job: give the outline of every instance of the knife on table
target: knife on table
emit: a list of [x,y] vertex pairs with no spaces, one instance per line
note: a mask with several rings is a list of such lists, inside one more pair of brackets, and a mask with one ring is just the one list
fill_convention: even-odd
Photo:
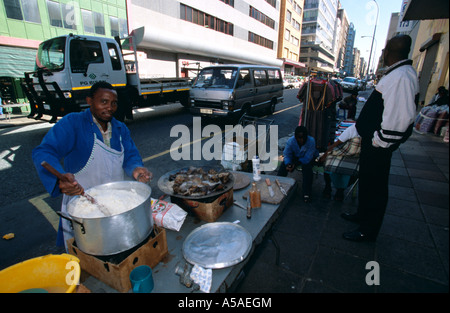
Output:
[[269,192],[270,196],[270,197],[274,197],[274,192],[269,178],[266,178],[265,180],[268,187]]
[[287,196],[287,192],[285,190],[282,186],[278,179],[275,180],[275,181],[283,195]]

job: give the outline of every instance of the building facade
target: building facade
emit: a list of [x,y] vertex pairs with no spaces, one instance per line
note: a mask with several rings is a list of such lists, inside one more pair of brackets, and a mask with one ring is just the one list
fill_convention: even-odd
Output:
[[325,72],[331,73],[334,72],[335,62],[335,58],[333,46],[334,45],[335,25],[338,7],[338,0],[305,0],[303,17],[302,34],[300,54],[300,62],[304,63],[308,66],[304,69],[305,73],[309,70]]
[[[278,59],[278,36],[280,13],[280,0],[167,0],[161,1],[127,0],[128,18],[130,32],[134,35],[139,52],[140,75],[150,77],[194,77],[200,68],[213,64],[230,63],[249,63],[282,66],[284,60]],[[140,69],[150,69],[145,72]]]
[[299,59],[303,13],[304,0],[281,0],[280,21],[278,39],[278,50],[277,57],[283,61],[282,69],[285,74],[300,75],[300,69],[305,67],[305,64],[299,62]]
[[67,1],[62,0],[0,0],[0,89],[3,97],[6,101],[23,103],[27,100],[20,87],[20,82],[24,77],[24,72],[34,71],[35,59],[38,46],[43,41],[55,37],[71,33],[101,36],[110,36],[123,35],[128,33],[127,25],[126,6],[125,0],[110,1],[104,0]]
[[350,23],[349,27],[348,32],[345,51],[344,62],[344,67],[342,72],[343,76],[354,76],[354,55],[353,53],[354,49],[354,45],[356,33],[356,30],[353,23]]
[[349,21],[346,13],[343,8],[339,8],[338,11],[336,21],[337,26],[336,27],[336,41],[335,39],[336,45],[334,50],[335,52],[335,71],[341,75],[343,74],[346,48],[349,29]]

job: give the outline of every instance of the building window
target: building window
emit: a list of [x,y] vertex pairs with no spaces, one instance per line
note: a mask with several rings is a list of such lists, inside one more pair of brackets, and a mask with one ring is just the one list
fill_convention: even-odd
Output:
[[224,3],[229,5],[233,7],[234,7],[234,0],[220,0],[220,1],[224,2]]
[[258,35],[251,32],[249,32],[248,35],[248,41],[262,46],[271,49],[273,49],[274,45],[274,42],[270,40]]
[[37,0],[3,0],[6,12],[8,18],[20,20],[24,20],[28,22],[41,23],[40,14],[39,9],[37,4]]
[[94,15],[93,14],[94,19],[95,31],[96,34],[105,35],[105,28],[103,15],[102,13],[94,12],[93,11]]
[[286,10],[286,22],[287,20],[290,24],[291,23],[292,15],[292,13],[288,10]]
[[[103,15],[102,13],[94,12],[82,9],[81,11],[84,29],[85,32],[93,33],[101,35],[105,35],[105,27]],[[111,32],[113,32],[112,29]]]
[[74,7],[70,3],[66,4],[62,4],[52,1],[47,0],[47,7],[51,26],[53,26],[70,29],[77,29],[76,24],[74,11]]
[[275,29],[275,21],[259,11],[251,6],[250,7],[249,11],[249,16],[250,16],[261,22],[266,25],[272,28],[273,29]]
[[82,9],[81,12],[84,29],[84,31],[90,33],[94,33],[94,25],[91,11],[85,10]]
[[302,15],[302,9],[300,5],[299,6],[297,2],[294,2],[293,7],[294,5],[294,10],[300,15]]
[[231,23],[222,20],[190,7],[180,3],[180,19],[197,24],[204,27],[233,36],[234,32],[234,25]]
[[112,37],[118,36],[122,38],[127,36],[128,34],[127,26],[127,22],[125,19],[121,19],[116,17],[110,16],[109,19],[110,20],[111,34]]
[[265,1],[275,8],[276,8],[276,0],[265,0]]
[[290,40],[290,30],[289,29],[285,29],[285,34],[284,39],[288,41]]

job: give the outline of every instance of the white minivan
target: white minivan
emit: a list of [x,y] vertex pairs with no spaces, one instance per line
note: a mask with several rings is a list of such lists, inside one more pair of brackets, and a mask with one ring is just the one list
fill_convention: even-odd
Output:
[[261,109],[270,114],[274,113],[276,104],[283,101],[283,80],[280,68],[268,66],[236,64],[234,65],[221,65],[206,67],[201,70],[194,82],[190,91],[190,101],[191,105],[190,110],[193,115],[213,117],[238,117],[255,111]]

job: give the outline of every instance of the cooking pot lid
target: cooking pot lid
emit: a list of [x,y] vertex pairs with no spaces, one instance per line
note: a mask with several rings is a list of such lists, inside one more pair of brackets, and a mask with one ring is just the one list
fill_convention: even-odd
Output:
[[224,222],[217,222],[215,223],[209,223],[197,228],[190,233],[184,242],[183,247],[183,253],[184,257],[189,263],[206,268],[216,269],[228,267],[236,264],[242,261],[247,257],[252,245],[252,237],[248,231],[241,226],[234,223]]

